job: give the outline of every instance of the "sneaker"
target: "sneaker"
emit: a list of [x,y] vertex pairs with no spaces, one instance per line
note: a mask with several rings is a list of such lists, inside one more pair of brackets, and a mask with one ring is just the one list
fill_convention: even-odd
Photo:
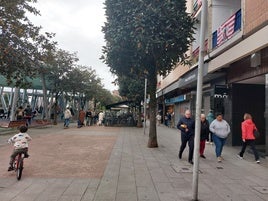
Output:
[[14,167],[13,166],[9,166],[8,171],[13,171],[14,169]]
[[189,160],[188,162],[193,165],[194,164],[192,160]]
[[24,154],[24,158],[28,158],[30,155],[26,153]]
[[222,157],[217,157],[217,161],[220,162],[222,162]]
[[260,162],[260,160],[257,160],[256,163],[259,164]]
[[207,158],[203,155],[200,155],[200,157],[204,158],[205,159]]
[[239,154],[235,155],[240,159],[243,160],[243,156],[242,158]]
[[182,158],[182,154],[179,153],[178,156],[179,160],[180,159]]

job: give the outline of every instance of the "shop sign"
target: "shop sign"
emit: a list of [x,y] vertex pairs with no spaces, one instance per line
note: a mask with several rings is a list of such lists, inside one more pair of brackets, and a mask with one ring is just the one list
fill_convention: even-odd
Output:
[[165,103],[168,104],[174,103],[181,102],[186,100],[186,95],[181,95],[173,98],[167,99],[165,99]]
[[228,92],[229,90],[227,86],[225,85],[215,85],[214,94],[214,98],[228,98]]

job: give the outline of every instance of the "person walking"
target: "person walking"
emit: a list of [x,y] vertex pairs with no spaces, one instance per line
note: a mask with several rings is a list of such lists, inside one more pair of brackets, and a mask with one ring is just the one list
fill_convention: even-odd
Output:
[[238,155],[237,156],[241,159],[243,159],[243,156],[246,149],[247,145],[250,145],[252,150],[254,154],[256,163],[260,163],[259,156],[258,152],[255,147],[255,138],[254,133],[253,135],[254,130],[258,130],[254,122],[253,122],[251,114],[247,113],[245,113],[244,116],[244,120],[241,124],[242,136],[242,142],[243,140],[242,148]]
[[204,159],[206,158],[204,154],[205,147],[206,143],[206,140],[210,139],[209,138],[209,123],[207,119],[206,118],[205,114],[201,114],[201,122],[200,139],[200,157],[204,158]]
[[17,121],[22,120],[24,116],[24,110],[22,106],[18,106],[20,107],[16,110],[16,117]]
[[103,124],[104,118],[104,114],[101,110],[98,115],[98,123],[96,123],[100,126],[104,125]]
[[222,157],[222,153],[223,147],[230,132],[230,127],[228,123],[223,118],[223,116],[220,112],[218,115],[217,113],[216,119],[212,121],[209,128],[212,133],[213,133],[212,138],[215,145],[215,149],[216,155],[218,162],[222,162],[223,158]]
[[32,117],[32,109],[30,105],[27,105],[25,109],[24,110],[24,117],[27,121],[26,125],[28,126],[31,125]]
[[[213,112],[211,109],[207,115],[206,119],[208,120],[209,124],[210,125],[215,118],[214,117]],[[212,137],[213,133],[209,131],[209,139],[208,137],[207,143],[213,144],[213,140]]]
[[161,125],[161,121],[162,117],[160,113],[158,113],[156,117],[157,121],[157,126],[160,126]]
[[182,154],[186,146],[187,142],[188,142],[189,149],[188,162],[191,164],[193,164],[193,160],[194,142],[194,137],[195,121],[191,118],[191,114],[190,110],[186,110],[183,117],[178,121],[177,127],[181,132],[181,144],[178,156],[180,160],[182,158]]
[[79,112],[78,119],[78,126],[76,127],[81,128],[83,125],[84,127],[84,122],[86,114],[84,110],[83,109],[82,107]]
[[68,128],[70,123],[70,119],[72,116],[71,112],[69,108],[68,106],[64,112],[64,128]]
[[88,109],[88,111],[86,113],[86,126],[91,126],[92,124],[92,113],[90,109]]

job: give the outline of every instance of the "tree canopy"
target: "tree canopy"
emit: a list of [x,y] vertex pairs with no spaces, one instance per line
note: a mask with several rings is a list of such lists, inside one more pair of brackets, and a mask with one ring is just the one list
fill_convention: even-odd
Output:
[[111,67],[111,71],[119,76],[133,74],[137,76],[146,75],[148,79],[148,91],[150,94],[150,125],[148,147],[157,147],[157,141],[155,121],[156,111],[156,100],[155,96],[157,81],[157,74],[165,75],[171,71],[177,63],[188,63],[186,52],[189,48],[193,40],[194,26],[195,20],[186,11],[186,0],[171,0],[167,1],[151,0],[142,1],[120,0],[106,0],[105,3],[107,21],[102,29],[105,35],[106,45],[103,49],[103,59],[106,64]]
[[[27,89],[27,87],[33,86],[29,83],[36,78],[41,78],[43,86],[44,100],[48,100],[46,94],[47,88],[56,98],[60,94],[66,93],[67,94],[71,93],[79,96],[82,94],[85,101],[89,100],[93,98],[99,101],[100,105],[113,103],[112,96],[108,90],[105,90],[101,83],[101,79],[97,76],[95,71],[91,67],[83,66],[77,64],[78,60],[76,53],[72,53],[57,47],[57,42],[53,41],[55,34],[44,32],[41,27],[33,24],[27,16],[30,14],[37,15],[41,13],[33,6],[38,0],[7,0],[5,1],[0,1],[0,74],[6,78],[6,82],[11,86]],[[48,105],[47,101],[44,101],[44,105]],[[46,87],[49,82],[50,86]],[[107,99],[111,102],[107,103]]]
[[31,6],[30,5],[31,2],[37,2],[34,0],[14,0],[10,1],[1,1],[0,6],[0,69],[0,73],[6,77],[8,82],[14,81],[16,85],[22,85],[24,81],[24,76],[32,77],[36,75],[37,71],[37,58],[39,57],[39,53],[38,49],[35,45],[35,43],[41,40],[40,35],[40,27],[33,25],[26,15],[27,12],[32,13],[36,15],[39,14],[38,10]]

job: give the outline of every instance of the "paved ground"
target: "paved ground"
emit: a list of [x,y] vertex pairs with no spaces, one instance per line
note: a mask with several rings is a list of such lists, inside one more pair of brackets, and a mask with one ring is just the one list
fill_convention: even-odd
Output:
[[[0,136],[1,151],[0,162],[0,201],[108,201],[184,201],[192,199],[192,166],[187,163],[188,148],[186,149],[181,161],[176,157],[180,143],[179,133],[176,129],[167,128],[162,126],[158,127],[158,138],[159,148],[151,149],[146,147],[149,134],[143,135],[143,128],[115,128],[99,127],[62,129],[61,125],[43,129],[32,129],[28,132],[34,138],[31,145],[31,157],[26,161],[24,174],[21,181],[16,181],[14,174],[6,172],[6,163],[11,148],[4,144],[9,135]],[[236,158],[239,147],[224,147],[223,156],[225,160],[221,163],[216,162],[213,145],[207,145],[205,153],[208,159],[200,159],[199,190],[199,200],[206,201],[261,201],[268,200],[268,159],[261,159],[260,165],[254,163],[253,156],[247,152],[243,161]],[[42,152],[46,154],[45,165],[39,157]],[[62,151],[63,143],[67,143],[67,148]],[[71,169],[72,165],[76,166],[79,171]],[[61,162],[56,167],[52,165]],[[58,152],[64,152],[63,156]],[[91,167],[95,161],[95,167]],[[81,161],[83,165],[79,165]]]

